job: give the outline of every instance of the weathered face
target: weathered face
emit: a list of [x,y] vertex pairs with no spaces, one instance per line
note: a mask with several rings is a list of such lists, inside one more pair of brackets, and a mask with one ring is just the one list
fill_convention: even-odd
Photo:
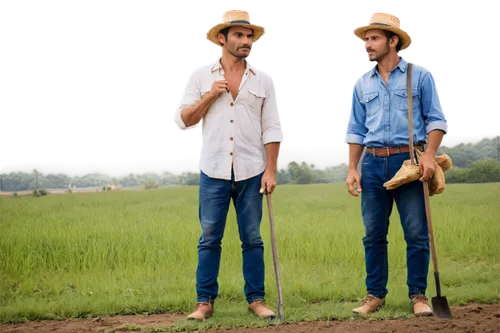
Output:
[[390,40],[388,40],[383,30],[377,29],[371,29],[366,32],[364,37],[366,50],[368,53],[370,61],[379,61],[389,54],[391,46],[396,46],[398,41],[397,37]]
[[243,27],[231,27],[228,32],[227,40],[222,33],[218,35],[219,42],[224,45],[222,47],[229,53],[235,57],[240,58],[246,58],[250,53],[251,48],[253,43],[254,33],[252,29]]

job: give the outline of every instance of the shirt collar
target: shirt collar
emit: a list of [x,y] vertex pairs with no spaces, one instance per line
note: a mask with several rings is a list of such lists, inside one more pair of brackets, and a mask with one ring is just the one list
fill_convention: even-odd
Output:
[[[245,72],[250,72],[255,75],[257,72],[257,71],[249,62],[245,60],[246,66]],[[212,72],[214,72],[218,70],[220,71],[221,69],[223,72],[223,68],[221,64],[220,59],[218,59],[214,64],[212,68]]]
[[[400,56],[400,61],[396,67],[394,68],[399,68],[400,71],[404,73],[406,72],[408,66],[408,62],[401,57]],[[375,65],[372,69],[370,73],[370,76],[374,76],[374,75],[378,74],[377,67],[379,65]]]

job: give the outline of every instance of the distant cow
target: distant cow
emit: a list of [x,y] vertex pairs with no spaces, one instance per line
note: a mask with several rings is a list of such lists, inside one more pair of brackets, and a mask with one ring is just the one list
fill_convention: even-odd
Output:
[[113,191],[121,189],[123,187],[119,184],[117,185],[109,184],[107,185],[106,186],[106,191]]

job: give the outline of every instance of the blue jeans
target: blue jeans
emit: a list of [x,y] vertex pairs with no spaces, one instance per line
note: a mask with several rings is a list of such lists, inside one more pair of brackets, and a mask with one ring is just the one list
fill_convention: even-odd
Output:
[[197,302],[213,302],[218,294],[218,284],[217,279],[219,271],[221,252],[221,242],[223,237],[229,205],[232,197],[236,212],[238,228],[242,245],[243,267],[243,274],[245,282],[244,290],[248,304],[257,299],[264,299],[265,294],[264,281],[264,247],[260,232],[260,227],[262,216],[262,197],[260,193],[262,173],[249,179],[237,182],[234,181],[234,173],[231,180],[214,179],[201,172],[200,179],[199,202],[199,215],[202,231],[198,246],[198,264],[196,276]]
[[362,204],[362,213],[365,229],[365,235],[363,239],[365,251],[366,271],[366,284],[368,293],[380,298],[385,296],[388,292],[386,288],[388,279],[387,237],[390,217],[394,200],[399,213],[406,243],[407,271],[407,283],[409,290],[409,297],[415,294],[426,294],[429,260],[429,240],[423,192],[423,184],[418,180],[401,186],[394,190],[387,191],[382,184],[391,179],[401,167],[404,160],[409,159],[409,153],[396,154],[386,157],[377,157],[369,153],[363,157],[361,172]]

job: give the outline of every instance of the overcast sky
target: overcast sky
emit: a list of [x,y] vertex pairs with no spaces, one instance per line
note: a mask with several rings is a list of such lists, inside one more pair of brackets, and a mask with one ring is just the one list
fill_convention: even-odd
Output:
[[[181,159],[164,161],[150,162],[120,161],[119,163],[110,163],[110,161],[91,161],[94,163],[80,163],[83,161],[77,161],[73,164],[33,163],[21,163],[17,160],[15,164],[9,164],[5,165],[7,161],[0,159],[0,173],[21,172],[31,172],[35,167],[42,173],[46,174],[51,173],[64,173],[71,176],[82,175],[93,172],[98,172],[109,175],[113,177],[119,177],[131,173],[138,174],[148,172],[154,172],[160,174],[164,171],[168,171],[174,174],[180,174],[186,171],[198,172],[197,158],[187,158]],[[325,149],[311,149],[285,148],[281,153],[278,162],[279,168],[286,168],[292,160],[299,162],[305,161],[309,164],[314,164],[317,169],[323,169],[329,166],[347,163],[347,151],[343,148],[336,147]]]

